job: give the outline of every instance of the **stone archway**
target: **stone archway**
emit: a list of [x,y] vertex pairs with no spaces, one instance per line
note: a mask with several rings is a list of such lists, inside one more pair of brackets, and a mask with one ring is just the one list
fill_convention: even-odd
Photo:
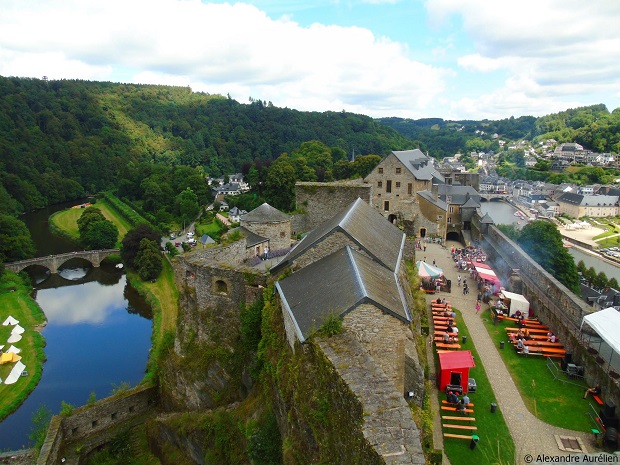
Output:
[[421,238],[425,238],[426,236],[426,228],[420,228],[420,236]]

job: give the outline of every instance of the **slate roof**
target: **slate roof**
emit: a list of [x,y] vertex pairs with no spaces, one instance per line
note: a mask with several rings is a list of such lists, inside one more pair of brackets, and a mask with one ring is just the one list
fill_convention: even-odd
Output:
[[418,195],[437,207],[443,210],[443,211],[447,211],[448,207],[448,206],[443,200],[439,198],[435,198],[432,192],[428,190],[424,190],[426,191],[418,191],[417,194]]
[[205,234],[199,239],[199,242],[204,245],[210,244],[214,244],[215,242],[209,235]]
[[486,214],[481,218],[481,223],[484,224],[494,224],[494,222],[488,213],[484,213]]
[[481,207],[480,203],[473,198],[474,197],[469,197],[466,202],[462,205],[461,204],[461,208],[477,208]]
[[292,317],[296,325],[297,338],[302,342],[318,329],[331,313],[342,317],[363,303],[370,303],[407,324],[412,319],[403,292],[394,273],[383,266],[351,248],[347,246],[338,251],[315,262],[276,283],[284,308]]
[[290,217],[286,214],[271,206],[267,203],[263,203],[263,204],[241,217],[241,221],[260,223],[277,223],[289,221]]
[[434,178],[443,183],[445,180],[443,176],[436,170],[430,158],[426,156],[423,152],[418,149],[402,151],[394,151],[392,152],[396,157],[414,176],[417,180],[431,180]]
[[245,236],[246,240],[246,249],[262,243],[269,242],[269,239],[256,234],[245,227],[241,226],[230,231],[238,230]]
[[[471,197],[476,201],[480,201],[480,195],[473,187],[469,186],[439,184],[438,189],[438,196],[447,203],[455,205],[464,205]],[[451,201],[447,202],[447,196],[451,196]]]
[[619,196],[607,195],[593,195],[577,194],[568,192],[558,196],[558,201],[559,201],[575,205],[586,206],[604,206],[617,204],[619,200]]
[[336,231],[340,231],[346,235],[370,256],[375,260],[393,271],[399,266],[405,237],[404,233],[388,221],[377,211],[364,201],[359,198],[349,206],[324,223],[307,234],[297,246],[292,250],[272,269],[273,274],[279,272],[308,250],[312,248]]

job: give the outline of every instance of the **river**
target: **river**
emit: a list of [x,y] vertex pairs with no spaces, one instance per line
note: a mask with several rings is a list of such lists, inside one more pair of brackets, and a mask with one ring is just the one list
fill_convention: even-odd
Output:
[[[74,267],[60,271],[61,276],[55,275],[36,285],[35,299],[46,315],[48,322],[42,333],[46,341],[45,353],[47,360],[44,364],[41,381],[19,409],[0,423],[0,450],[13,450],[29,446],[29,435],[32,425],[32,414],[44,404],[52,413],[58,414],[62,400],[77,407],[85,404],[93,391],[98,399],[109,396],[113,388],[127,382],[133,386],[140,382],[144,375],[151,343],[152,323],[150,309],[146,303],[126,281],[124,273],[112,267],[90,268]],[[27,223],[37,247],[37,256],[67,252],[75,249],[71,243],[47,232],[47,216],[69,205],[61,205],[25,215],[21,218]]]

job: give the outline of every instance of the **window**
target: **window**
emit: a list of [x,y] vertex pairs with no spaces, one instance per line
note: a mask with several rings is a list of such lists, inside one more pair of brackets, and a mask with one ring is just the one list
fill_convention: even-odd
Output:
[[400,188],[401,183],[400,182],[396,182],[396,188]]
[[401,168],[399,167],[397,167],[395,171],[397,175],[398,174],[401,174]]
[[384,201],[384,211],[389,211],[389,201]]
[[91,424],[92,428],[95,428],[97,426],[98,422],[97,420],[93,420]]
[[78,427],[75,427],[71,429],[71,434],[73,435],[77,434],[78,430]]
[[392,191],[392,182],[391,180],[387,180],[386,183],[386,191],[387,193],[391,193]]
[[215,283],[215,292],[219,294],[228,294],[227,285],[225,281],[221,280],[217,280]]
[[447,220],[448,223],[452,223],[452,221],[451,217],[448,217]]
[[128,410],[130,412],[134,412],[135,408],[134,406],[130,406]]
[[381,166],[379,169],[378,167],[378,172],[379,174],[383,174],[383,169]]
[[378,181],[377,183],[377,187],[380,188],[382,188],[382,181]]
[[454,213],[454,208],[455,207],[451,206],[449,208],[449,213]]
[[408,183],[407,190],[408,195],[412,195],[412,183]]
[[115,412],[111,414],[111,420],[116,420],[117,416],[117,413]]

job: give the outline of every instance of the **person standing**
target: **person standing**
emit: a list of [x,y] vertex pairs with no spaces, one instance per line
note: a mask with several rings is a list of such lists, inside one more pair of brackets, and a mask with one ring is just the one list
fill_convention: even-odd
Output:
[[476,305],[476,314],[478,314],[478,312],[479,312],[481,308],[481,304],[480,300],[477,300]]

